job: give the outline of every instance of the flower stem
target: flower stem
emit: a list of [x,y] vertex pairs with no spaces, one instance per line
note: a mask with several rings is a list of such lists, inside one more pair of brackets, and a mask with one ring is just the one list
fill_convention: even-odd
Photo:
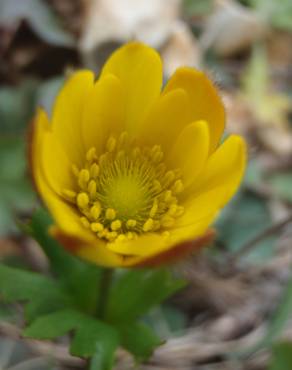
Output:
[[100,289],[100,295],[99,304],[97,310],[97,316],[103,320],[106,314],[107,303],[109,294],[109,291],[112,281],[114,270],[112,269],[105,268],[104,270],[103,268],[103,273],[101,278]]

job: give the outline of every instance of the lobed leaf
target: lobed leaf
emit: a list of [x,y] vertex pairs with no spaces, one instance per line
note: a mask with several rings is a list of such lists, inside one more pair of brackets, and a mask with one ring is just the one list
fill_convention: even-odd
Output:
[[130,270],[123,273],[123,274],[112,286],[109,293],[106,310],[106,317],[109,322],[120,323],[132,322],[144,314],[149,311],[149,309],[158,304],[184,286],[185,282],[181,280],[173,279],[169,271],[162,269],[156,270]]

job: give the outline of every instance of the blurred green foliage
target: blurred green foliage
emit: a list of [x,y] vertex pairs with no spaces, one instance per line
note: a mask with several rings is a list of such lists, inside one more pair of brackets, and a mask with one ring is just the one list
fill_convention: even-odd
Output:
[[288,342],[280,342],[275,345],[273,349],[272,358],[271,363],[268,369],[269,370],[291,370],[292,358],[292,343],[287,341]]

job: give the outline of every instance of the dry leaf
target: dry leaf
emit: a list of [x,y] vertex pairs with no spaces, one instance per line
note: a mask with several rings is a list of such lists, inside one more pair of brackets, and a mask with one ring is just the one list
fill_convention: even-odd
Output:
[[231,55],[251,45],[256,41],[263,38],[267,34],[268,28],[263,19],[254,11],[250,10],[236,2],[231,0],[217,0],[213,13],[207,20],[204,31],[200,40],[203,49],[206,50],[212,48],[218,55],[225,56]]

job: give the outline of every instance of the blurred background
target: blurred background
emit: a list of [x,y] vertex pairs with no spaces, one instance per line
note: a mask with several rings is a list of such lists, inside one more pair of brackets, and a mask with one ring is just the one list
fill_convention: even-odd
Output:
[[[35,243],[19,230],[18,221],[29,216],[38,203],[28,175],[26,150],[27,144],[27,130],[37,105],[43,105],[49,113],[55,95],[68,74],[81,67],[93,68],[97,73],[107,57],[116,47],[129,40],[138,39],[156,48],[162,55],[166,80],[178,66],[187,65],[204,69],[219,87],[227,112],[227,132],[244,134],[249,144],[249,166],[241,190],[219,218],[216,225],[218,233],[214,246],[201,255],[192,257],[175,268],[176,273],[189,280],[189,286],[164,306],[154,311],[149,321],[167,341],[155,353],[151,362],[140,369],[159,370],[189,369],[208,370],[292,370],[292,281],[291,277],[292,215],[292,0],[24,0],[0,0],[0,258],[5,263],[31,270],[46,271],[46,261]],[[66,342],[52,344],[18,340],[22,319],[20,307],[4,305],[0,299],[0,370],[81,369],[84,363],[67,355]],[[117,369],[132,369],[127,357],[120,353]]]

